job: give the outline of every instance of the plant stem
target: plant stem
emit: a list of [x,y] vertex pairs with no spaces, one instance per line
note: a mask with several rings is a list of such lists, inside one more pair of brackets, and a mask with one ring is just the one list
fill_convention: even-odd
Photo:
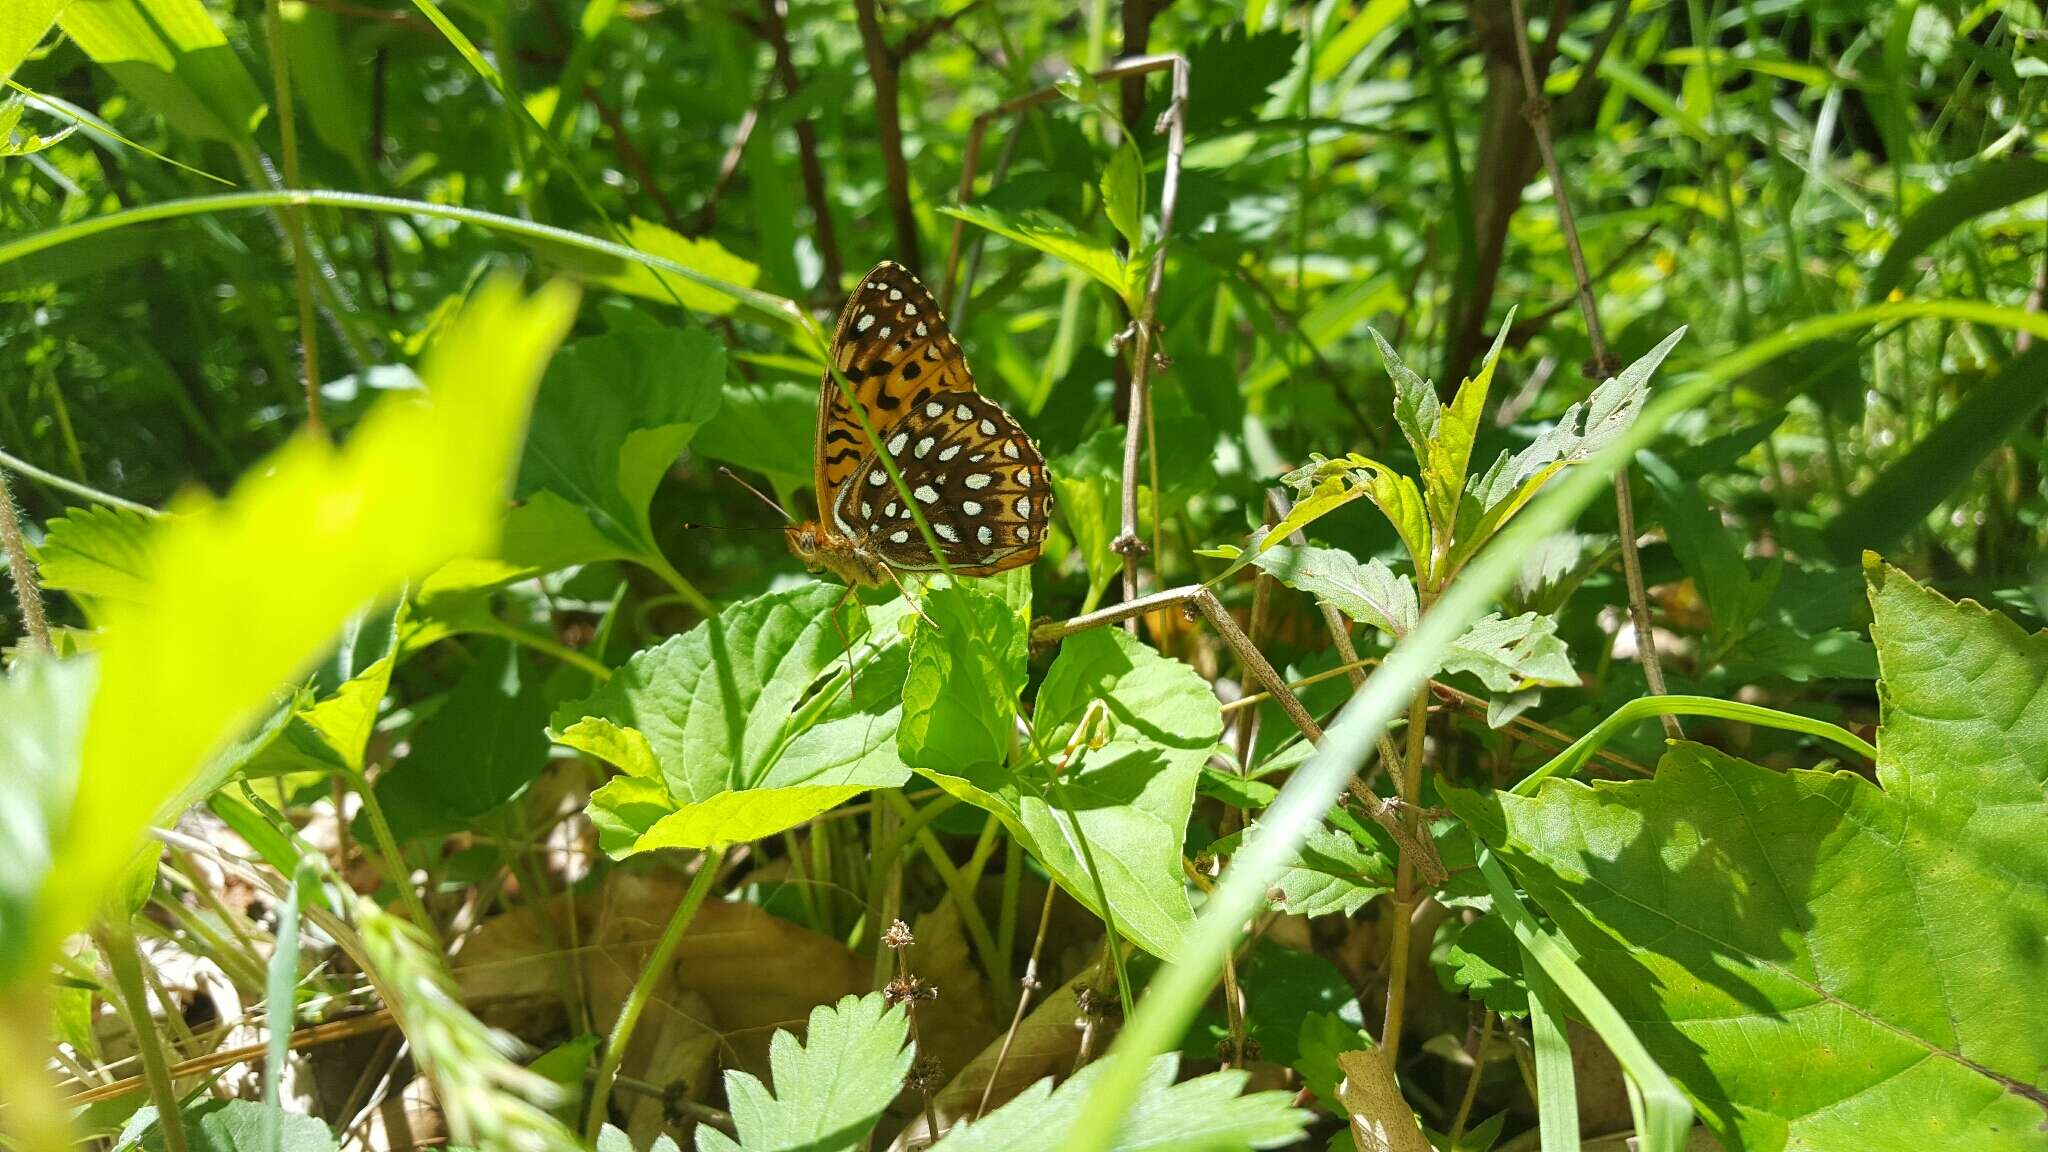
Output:
[[4,549],[29,645],[46,653],[53,651],[36,572],[28,556],[13,496],[4,471],[0,471],[0,549]]
[[[0,468],[14,471],[50,487],[99,503],[133,512],[148,518],[156,518],[162,515],[157,509],[104,492],[84,484],[47,471],[4,451],[0,451]],[[0,486],[5,484],[5,478],[0,476]]]
[[[1404,1021],[1412,916],[1417,900],[1415,885],[1416,857],[1397,841],[1398,862],[1388,969],[1387,1003],[1380,1047],[1386,1052],[1390,1068],[1398,1068],[1398,1055]],[[1411,699],[1407,717],[1406,750],[1401,768],[1394,776],[1400,797],[1404,801],[1403,826],[1412,844],[1419,833],[1419,793],[1429,692],[1426,683]]]
[[1000,1047],[974,1114],[976,1121],[985,1113],[1000,1072],[1027,1012],[1032,992],[1041,986],[1038,976],[1038,965],[1048,931],[1053,902],[1059,889],[1057,884],[1049,881],[1032,947],[1020,984],[1020,993],[1011,1024]]
[[[1553,194],[1561,230],[1574,272],[1575,284],[1594,357],[1592,379],[1606,378],[1618,369],[1607,346],[1592,291],[1591,278],[1572,211],[1564,175],[1555,155],[1549,124],[1549,102],[1543,96],[1529,47],[1529,33],[1522,0],[1510,0],[1517,56],[1528,101],[1523,113],[1535,138]],[[1613,479],[1623,569],[1638,657],[1651,695],[1664,695],[1667,691],[1650,619],[1641,568],[1628,468],[1618,469]],[[1676,718],[1668,715],[1662,718],[1667,735],[1675,740],[1684,736]]]
[[1458,1110],[1449,1133],[1449,1144],[1454,1148],[1458,1147],[1474,1104],[1485,1064],[1494,1024],[1494,1013],[1489,1009],[1483,1012],[1482,1024],[1473,1059],[1473,1067]]
[[136,1039],[150,1093],[158,1112],[158,1127],[167,1152],[187,1152],[179,1102],[162,1039],[149,1006],[140,953],[125,910],[116,909],[95,933],[114,977],[122,1002],[121,1006]]
[[[324,430],[319,409],[321,377],[304,208],[292,204],[284,209],[286,230],[292,252],[308,427],[317,432]],[[274,91],[282,149],[283,181],[286,188],[295,189],[301,185],[294,105],[289,72],[289,56],[284,43],[280,0],[265,0],[265,23],[270,43]]]
[[[397,842],[369,780],[362,773],[354,773],[353,781],[361,801],[363,813],[369,822],[388,877],[417,927],[438,941],[436,928],[411,880],[411,872],[406,866]],[[345,829],[347,823],[345,815],[340,808],[338,794],[337,799],[337,819]]]
[[627,1048],[640,1017],[661,978],[666,975],[674,952],[712,886],[727,847],[719,845],[706,849],[700,856],[698,869],[682,901],[674,913],[621,1008],[607,1041],[593,1088],[585,1128],[585,1141],[595,1145],[608,1115],[608,1101]]

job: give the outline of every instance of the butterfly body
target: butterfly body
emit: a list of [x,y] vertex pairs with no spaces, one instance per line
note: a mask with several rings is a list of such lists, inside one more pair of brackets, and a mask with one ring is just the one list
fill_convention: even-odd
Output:
[[1050,513],[1050,492],[1043,460],[1036,446],[1007,413],[976,391],[964,357],[928,290],[906,269],[886,261],[864,276],[841,314],[830,354],[854,391],[880,443],[933,534],[928,542],[831,371],[822,379],[815,465],[820,518],[786,530],[791,551],[810,568],[829,572],[851,585],[878,585],[898,573],[950,570],[960,575],[988,575],[1032,563],[1040,551]]

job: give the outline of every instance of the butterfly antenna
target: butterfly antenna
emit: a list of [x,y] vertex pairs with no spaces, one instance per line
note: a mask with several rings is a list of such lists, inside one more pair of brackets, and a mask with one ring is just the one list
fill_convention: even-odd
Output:
[[743,487],[789,522],[794,523],[796,519],[778,503],[741,477],[728,467],[722,465],[717,469],[722,475]]

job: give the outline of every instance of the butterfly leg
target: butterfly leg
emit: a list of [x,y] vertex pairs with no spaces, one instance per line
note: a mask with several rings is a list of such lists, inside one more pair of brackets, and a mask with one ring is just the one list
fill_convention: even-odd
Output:
[[883,564],[880,568],[896,586],[903,598],[917,615],[936,632],[940,631],[939,627],[923,609],[916,599],[912,596],[900,577],[893,569]]
[[849,697],[857,693],[857,673],[850,630],[840,621],[840,611],[846,607],[849,600],[853,601],[858,611],[857,587],[849,586],[846,592],[834,606],[829,614],[835,629],[841,639],[849,676],[848,689]]

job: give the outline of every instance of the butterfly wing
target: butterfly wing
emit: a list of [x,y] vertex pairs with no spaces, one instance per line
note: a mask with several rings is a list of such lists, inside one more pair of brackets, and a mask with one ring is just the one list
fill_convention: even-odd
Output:
[[[1042,456],[1016,422],[996,404],[969,389],[929,393],[904,414],[883,438],[883,449],[895,464],[939,542],[941,554],[956,574],[982,576],[1031,563],[1041,551],[1052,501]],[[880,462],[871,453],[860,460],[829,512],[832,521],[847,538],[863,542],[891,567],[901,571],[937,571],[940,567]]]
[[[912,410],[940,392],[973,391],[975,385],[959,345],[931,294],[908,269],[886,260],[863,277],[840,314],[830,353],[834,364],[846,379],[877,432],[895,427]],[[829,370],[822,377],[816,451],[816,490],[822,520],[830,522],[832,508],[848,478],[860,471],[872,448],[855,412]]]

